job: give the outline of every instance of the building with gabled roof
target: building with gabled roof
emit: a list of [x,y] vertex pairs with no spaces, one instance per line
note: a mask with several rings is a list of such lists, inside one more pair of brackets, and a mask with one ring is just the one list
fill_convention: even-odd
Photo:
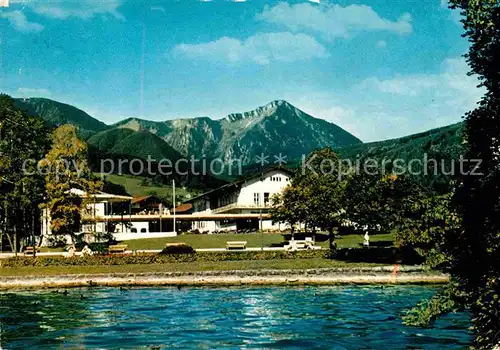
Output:
[[[246,177],[197,196],[185,202],[193,205],[192,216],[207,214],[268,214],[271,207],[271,200],[272,196],[281,192],[290,182],[293,174],[290,170],[281,167],[269,168],[263,171]],[[278,230],[282,228],[277,224],[273,225],[271,219],[260,220],[259,218],[251,217],[253,218],[228,219],[205,221],[193,221],[192,229],[209,233],[225,231],[251,231],[260,229],[267,230]]]

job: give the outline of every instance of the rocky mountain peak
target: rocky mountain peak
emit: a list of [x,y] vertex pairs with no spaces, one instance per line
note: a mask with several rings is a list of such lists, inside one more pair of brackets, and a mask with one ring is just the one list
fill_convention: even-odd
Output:
[[240,113],[233,113],[228,115],[225,119],[230,122],[236,122],[240,121],[244,119],[264,117],[274,114],[279,108],[296,109],[295,107],[286,101],[282,100],[275,100],[265,105],[260,107],[259,107],[251,111]]

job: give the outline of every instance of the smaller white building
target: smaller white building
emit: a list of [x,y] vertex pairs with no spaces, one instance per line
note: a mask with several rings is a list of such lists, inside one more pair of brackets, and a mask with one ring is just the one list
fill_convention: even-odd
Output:
[[[81,214],[81,223],[79,232],[74,232],[79,235],[84,235],[84,240],[88,242],[93,242],[98,236],[105,238],[111,235],[117,240],[124,240],[142,238],[154,238],[176,236],[175,232],[164,230],[161,227],[161,215],[168,215],[170,211],[164,209],[160,203],[159,207],[162,211],[162,214],[156,211],[148,213],[143,213],[142,206],[137,204],[153,197],[147,196],[134,198],[130,196],[117,195],[103,192],[99,192],[93,196],[93,200]],[[41,223],[41,228],[42,246],[50,245],[52,236],[50,211],[45,208],[42,212]],[[87,196],[87,192],[73,187],[70,191],[72,195],[83,197]],[[69,234],[65,239],[67,244],[72,244]],[[146,206],[147,209],[152,209]]]
[[[280,168],[274,168],[245,178],[223,186],[190,199],[187,203],[192,203],[193,207],[192,216],[207,214],[267,214],[271,206],[271,198],[276,194],[281,193],[284,188],[290,184],[292,172],[286,169]],[[285,230],[284,225],[274,224],[268,219],[262,220],[254,218],[239,218],[237,219],[230,219],[206,221],[193,221],[192,229],[208,233],[253,230]]]

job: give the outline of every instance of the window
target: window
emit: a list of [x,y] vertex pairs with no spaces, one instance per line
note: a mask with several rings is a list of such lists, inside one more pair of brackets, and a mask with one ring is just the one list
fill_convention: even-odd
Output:
[[141,228],[140,232],[143,233],[147,233],[147,229],[145,228]]
[[260,197],[259,193],[254,193],[254,203],[255,205],[259,205],[260,203]]
[[270,193],[264,193],[264,204],[265,206],[269,205],[270,199]]
[[137,229],[135,228],[131,228],[131,233],[137,233]]

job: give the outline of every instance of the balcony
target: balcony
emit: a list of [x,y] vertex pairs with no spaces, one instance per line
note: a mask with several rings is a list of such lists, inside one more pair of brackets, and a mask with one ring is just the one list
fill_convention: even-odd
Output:
[[251,209],[252,210],[262,210],[271,208],[271,203],[257,204],[248,204],[232,203],[212,210],[212,213],[217,214],[222,213],[233,210]]

